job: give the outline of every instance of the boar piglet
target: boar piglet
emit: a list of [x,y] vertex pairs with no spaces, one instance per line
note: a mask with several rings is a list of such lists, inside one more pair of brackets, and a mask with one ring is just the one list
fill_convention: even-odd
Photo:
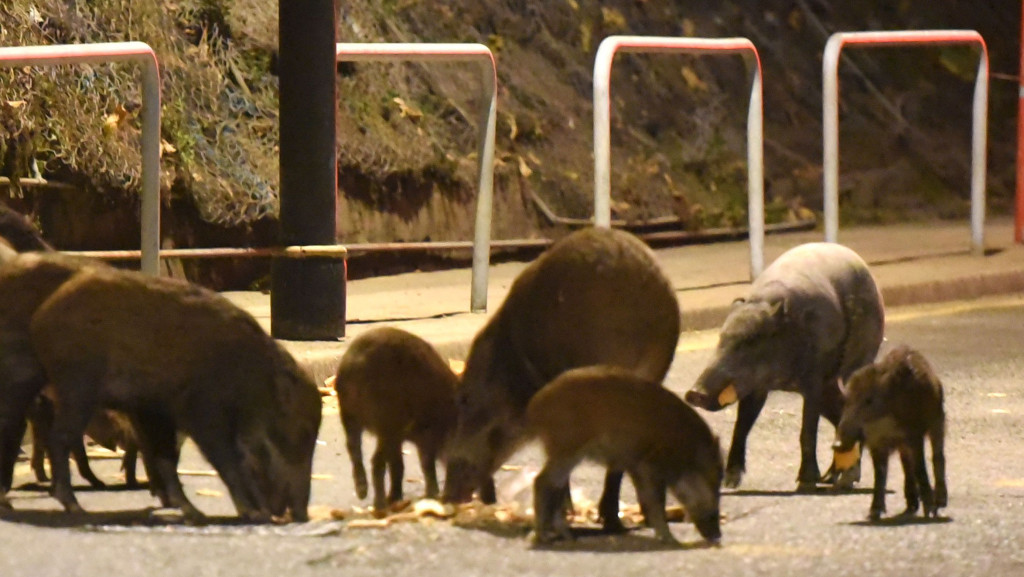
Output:
[[[875,483],[869,518],[877,521],[885,511],[885,493],[889,458],[895,450],[899,453],[905,479],[904,490],[907,507],[903,515],[910,516],[916,513],[923,501],[925,517],[936,517],[940,508],[947,506],[947,493],[944,450],[945,422],[943,386],[931,366],[920,353],[906,346],[898,346],[879,361],[854,373],[846,387],[847,398],[838,429],[835,450],[843,452],[853,450],[857,442],[862,440],[870,452],[875,473]],[[933,492],[927,473],[924,448],[925,435],[930,439],[935,486]]]
[[321,415],[320,395],[311,378],[300,370],[291,356],[263,331],[250,315],[214,292],[179,281],[124,271],[95,269],[82,271],[59,287],[36,311],[30,324],[31,345],[49,381],[56,408],[49,442],[54,496],[70,511],[81,509],[71,489],[68,462],[69,447],[80,439],[97,408],[113,408],[131,417],[149,471],[156,477],[161,502],[181,509],[189,521],[201,521],[203,516],[186,498],[177,475],[178,431],[190,436],[221,477],[241,518],[251,521],[269,521],[272,516],[306,520],[313,453]]
[[[426,486],[425,497],[437,498],[439,491],[435,465],[456,423],[455,394],[458,378],[433,347],[418,336],[397,328],[381,327],[369,331],[354,339],[342,358],[336,372],[335,387],[339,398],[341,422],[345,431],[357,495],[362,499],[367,496],[368,486],[362,455],[362,434],[364,429],[376,436],[377,444],[372,463],[375,515],[386,514],[386,504],[402,500],[404,463],[401,449],[404,441],[411,441],[417,448]],[[385,496],[385,472],[390,473],[390,492]]]
[[720,541],[719,501],[723,467],[720,445],[708,426],[694,410],[668,390],[618,367],[597,366],[568,370],[537,393],[527,408],[527,420],[530,434],[539,438],[548,458],[534,484],[536,540],[543,543],[572,536],[564,514],[562,499],[567,491],[571,472],[582,460],[589,459],[605,464],[610,470],[625,471],[633,482],[645,521],[663,542],[677,543],[667,525],[665,509],[666,487],[680,501],[701,535],[710,543]]
[[[671,363],[680,331],[680,310],[672,286],[658,267],[653,252],[637,238],[623,231],[595,228],[575,232],[558,241],[517,276],[504,302],[473,341],[457,396],[458,423],[449,451],[444,497],[450,501],[465,501],[488,480],[523,441],[525,408],[533,395],[562,372],[572,368],[601,364],[620,366],[652,382],[661,382]],[[609,471],[599,509],[607,530],[622,530],[618,515],[618,496],[623,472]]]
[[797,479],[799,491],[814,491],[819,479],[848,488],[859,478],[859,466],[840,477],[832,467],[825,477],[820,476],[816,456],[818,422],[821,415],[835,425],[841,415],[843,399],[838,383],[874,359],[883,336],[884,314],[881,296],[865,262],[850,249],[831,243],[807,243],[785,252],[755,280],[747,297],[737,301],[725,320],[713,358],[685,398],[688,403],[713,412],[739,400],[738,413],[726,466],[725,487],[738,487],[745,471],[746,440],[766,401],[769,392],[778,390],[797,392],[804,396],[800,437],[801,460]]
[[[86,435],[99,445],[111,451],[119,449],[123,450],[122,464],[127,488],[133,489],[138,487],[137,473],[138,443],[134,430],[128,417],[116,411],[100,409],[90,420],[86,430]],[[45,467],[46,455],[46,442],[49,437],[52,426],[54,409],[51,399],[44,394],[38,398],[29,415],[29,423],[32,433],[32,450],[31,465],[37,480],[42,483],[49,481]],[[101,488],[106,485],[91,471],[84,442],[71,446],[71,453],[75,460],[80,474],[92,487]]]

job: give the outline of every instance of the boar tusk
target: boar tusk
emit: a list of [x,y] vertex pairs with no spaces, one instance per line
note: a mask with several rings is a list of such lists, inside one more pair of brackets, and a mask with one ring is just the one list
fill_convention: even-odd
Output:
[[734,384],[730,384],[719,394],[718,399],[719,404],[723,407],[730,405],[736,402],[738,399]]
[[837,471],[844,471],[849,469],[855,465],[858,462],[860,454],[860,442],[855,442],[850,450],[844,452],[836,451],[834,454],[834,464]]

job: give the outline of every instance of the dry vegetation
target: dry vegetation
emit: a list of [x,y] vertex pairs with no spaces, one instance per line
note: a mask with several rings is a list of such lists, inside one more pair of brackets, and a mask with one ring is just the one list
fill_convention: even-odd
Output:
[[[1018,8],[1000,1],[843,3],[823,0],[649,2],[632,0],[423,1],[383,0],[338,3],[338,39],[351,42],[412,41],[483,42],[497,55],[500,83],[494,236],[502,238],[544,235],[551,226],[535,203],[539,198],[561,217],[585,218],[590,214],[593,176],[591,70],[598,41],[611,34],[747,36],[759,47],[765,69],[766,198],[770,219],[782,219],[793,204],[820,208],[820,52],[831,30],[975,27],[987,37],[994,72],[1015,72]],[[272,70],[277,39],[277,2],[270,0],[15,0],[0,4],[0,45],[140,40],[152,45],[160,57],[163,86],[163,196],[178,217],[165,222],[166,235],[178,246],[274,242],[273,224],[277,209],[277,79]],[[470,238],[476,182],[479,72],[473,65],[344,63],[338,66],[339,239],[344,242]],[[613,77],[613,206],[616,217],[632,221],[675,215],[683,228],[741,225],[745,219],[745,124],[749,70],[740,57],[625,55],[617,57]],[[844,64],[843,155],[844,218],[879,221],[911,215],[958,217],[966,214],[969,106],[974,52],[955,48],[921,53],[863,51]],[[89,193],[88,207],[41,219],[49,234],[76,233],[54,239],[65,249],[104,243],[97,227],[130,229],[138,224],[132,208],[139,184],[139,83],[132,65],[0,70],[0,175],[31,176],[15,152],[30,146],[44,178],[72,184]],[[997,81],[992,85],[990,145],[990,206],[1001,211],[1011,197],[1015,85]],[[29,187],[19,207],[48,215],[45,201]],[[121,206],[117,218],[96,216]],[[110,242],[131,244],[131,233]]]

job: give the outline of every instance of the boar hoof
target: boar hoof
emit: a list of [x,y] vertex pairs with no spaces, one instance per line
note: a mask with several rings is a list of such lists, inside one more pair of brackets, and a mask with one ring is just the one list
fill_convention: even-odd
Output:
[[874,508],[869,511],[868,520],[871,522],[876,522],[880,520],[885,509],[874,509]]
[[0,492],[0,511],[12,511],[13,509],[11,504],[6,495]]
[[607,534],[619,534],[627,532],[627,528],[625,526],[617,516],[610,516],[606,518],[602,518],[603,532]]
[[723,482],[724,487],[732,489],[738,488],[740,486],[744,472],[744,468],[730,468],[726,470]]

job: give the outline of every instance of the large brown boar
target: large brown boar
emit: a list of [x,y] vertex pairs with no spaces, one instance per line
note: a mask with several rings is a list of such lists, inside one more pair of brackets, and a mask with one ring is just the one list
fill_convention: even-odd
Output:
[[668,527],[665,512],[666,487],[677,497],[703,537],[714,544],[720,540],[719,499],[723,468],[721,449],[717,438],[696,412],[668,390],[619,367],[595,366],[567,371],[539,391],[529,403],[526,414],[530,434],[539,437],[548,459],[535,481],[534,490],[537,541],[543,542],[572,537],[562,509],[571,471],[583,460],[588,459],[603,463],[611,470],[624,471],[630,475],[646,522],[663,542],[676,543]]
[[9,507],[5,494],[11,487],[14,463],[21,449],[20,443],[25,431],[25,416],[37,398],[47,378],[35,354],[30,338],[29,327],[32,317],[42,303],[70,278],[84,269],[103,266],[84,260],[51,253],[36,253],[18,254],[13,251],[6,252],[0,247],[5,262],[0,266],[0,370],[0,507]]
[[[658,267],[653,252],[636,237],[621,231],[593,228],[575,232],[560,240],[519,275],[502,305],[473,341],[457,396],[458,424],[449,451],[445,496],[450,501],[468,501],[474,490],[483,486],[523,441],[524,411],[533,395],[562,372],[577,367],[603,364],[623,367],[648,380],[660,383],[671,364],[680,331],[680,310],[672,286]],[[622,472],[610,471],[599,509],[608,529],[621,529],[618,518],[618,493]]]
[[[345,431],[357,495],[362,499],[366,497],[368,490],[366,474],[362,458],[362,434],[364,429],[377,436],[377,445],[372,460],[375,513],[384,514],[387,504],[402,500],[404,466],[401,444],[407,440],[416,445],[425,481],[427,498],[436,498],[439,492],[435,464],[456,423],[455,394],[458,378],[433,347],[418,336],[397,328],[383,327],[368,331],[353,340],[341,360],[336,373],[335,386],[339,398],[341,422]],[[384,483],[386,469],[390,476],[390,492],[385,496]]]
[[[945,422],[943,386],[933,369],[920,353],[906,346],[898,346],[876,363],[862,368],[852,375],[846,387],[847,399],[838,428],[835,450],[850,452],[861,439],[870,452],[875,473],[873,497],[868,518],[877,521],[885,511],[885,494],[889,458],[894,451],[899,452],[905,478],[904,491],[907,506],[902,515],[913,516],[923,501],[925,517],[937,517],[939,509],[947,506],[947,493],[944,450]],[[929,481],[925,460],[924,439],[930,438],[935,486],[933,491]]]
[[70,485],[68,450],[80,438],[97,408],[111,408],[127,414],[134,423],[148,470],[155,476],[167,505],[180,508],[189,520],[202,520],[202,515],[185,497],[176,470],[179,455],[177,431],[189,435],[221,476],[242,519],[261,522],[290,512],[293,519],[306,520],[313,453],[320,420],[320,396],[314,383],[252,317],[216,293],[182,282],[115,270],[88,269],[67,280],[37,310],[30,320],[31,347],[51,386],[55,405],[54,425],[49,439],[54,495],[69,511],[80,510]]
[[[837,424],[844,404],[840,386],[855,370],[873,361],[883,337],[884,311],[881,295],[866,264],[854,251],[833,243],[808,243],[786,251],[754,281],[749,296],[737,302],[724,323],[714,357],[685,398],[692,405],[715,412],[738,400],[738,413],[727,461],[725,487],[738,487],[745,471],[746,439],[766,401],[769,391],[798,391],[804,398],[800,438],[801,460],[797,479],[799,491],[814,491],[820,478],[816,455],[819,416]],[[859,476],[859,466],[840,478],[832,468],[823,480],[848,488]]]

